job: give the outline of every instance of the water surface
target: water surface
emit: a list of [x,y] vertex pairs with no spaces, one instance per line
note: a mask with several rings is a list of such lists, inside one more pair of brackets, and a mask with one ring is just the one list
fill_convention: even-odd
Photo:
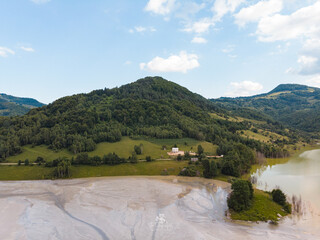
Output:
[[296,195],[297,197],[301,197],[304,202],[311,204],[314,209],[320,210],[320,150],[315,150],[307,151],[295,157],[292,157],[287,163],[264,167],[258,169],[254,175],[257,176],[258,181],[257,188],[264,190],[271,190],[274,188],[280,187],[284,191],[286,192],[288,196]]

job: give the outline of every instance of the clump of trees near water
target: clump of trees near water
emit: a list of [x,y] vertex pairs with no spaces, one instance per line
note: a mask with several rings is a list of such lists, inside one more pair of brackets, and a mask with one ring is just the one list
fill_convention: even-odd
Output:
[[[253,203],[254,199],[254,190],[251,182],[249,181],[237,179],[238,180],[234,180],[231,186],[232,191],[229,196],[227,200],[228,205],[229,209],[230,209],[236,212],[239,212],[250,209]],[[284,211],[288,212],[286,213],[291,213],[291,204],[288,203],[285,195],[282,190],[278,189],[275,189],[271,191],[273,192],[267,192],[271,196],[273,201],[282,206]]]

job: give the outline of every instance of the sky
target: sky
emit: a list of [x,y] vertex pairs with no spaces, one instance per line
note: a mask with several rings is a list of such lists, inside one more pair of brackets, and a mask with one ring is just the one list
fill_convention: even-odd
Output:
[[133,0],[1,0],[0,7],[0,92],[16,96],[35,98],[44,103],[49,103],[61,97],[79,93],[86,93],[96,89],[111,88],[132,82],[147,76],[159,76],[179,84],[207,98],[246,96],[270,91],[280,83],[297,83],[320,87],[320,0]]

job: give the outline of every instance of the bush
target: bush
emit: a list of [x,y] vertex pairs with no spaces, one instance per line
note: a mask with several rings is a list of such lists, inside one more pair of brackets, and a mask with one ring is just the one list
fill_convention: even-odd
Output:
[[286,197],[284,193],[279,189],[274,189],[274,191],[273,189],[271,193],[272,195],[273,201],[281,205],[281,206],[285,206],[286,204]]
[[190,160],[191,157],[189,151],[185,151],[184,154],[184,160]]
[[129,157],[129,162],[134,164],[137,163],[138,163],[138,159],[136,153],[135,152],[131,154],[133,155]]
[[290,214],[292,211],[291,204],[288,203],[287,202],[283,208],[286,212]]
[[193,166],[187,166],[189,167],[185,167],[180,171],[179,176],[186,176],[193,177],[197,176],[197,171],[195,167]]
[[204,153],[204,149],[203,149],[202,145],[198,145],[198,155],[200,155]]
[[24,162],[24,165],[27,166],[29,165],[29,160],[27,158]]
[[237,212],[238,212],[249,209],[252,203],[253,195],[253,189],[252,185],[249,181],[241,180],[235,180],[231,187],[233,191],[232,192],[229,197],[227,201],[228,205],[229,208]]
[[151,162],[152,160],[151,156],[146,156],[146,160],[147,162]]
[[142,154],[142,150],[141,146],[139,146],[135,145],[134,148],[134,150],[137,155],[141,155]]

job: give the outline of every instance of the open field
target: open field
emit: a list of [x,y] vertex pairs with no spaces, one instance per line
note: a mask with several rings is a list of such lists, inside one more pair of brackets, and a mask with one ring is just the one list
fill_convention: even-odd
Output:
[[130,164],[130,163],[113,166],[101,165],[103,166],[72,166],[72,178],[94,177],[109,176],[132,176],[136,175],[152,176],[161,175],[162,171],[166,169],[169,175],[178,175],[178,174],[182,168],[189,164],[185,161],[180,162],[176,161],[156,161],[152,162],[141,162],[137,164]]
[[229,116],[227,117],[219,115],[216,113],[209,113],[212,118],[223,120],[227,120],[233,122],[241,122],[246,121],[257,124],[264,124],[267,122],[263,121],[260,121],[258,120],[245,118],[237,116],[238,117],[233,117]]
[[285,139],[287,140],[289,139],[285,136],[282,136],[276,133],[268,131],[260,130],[256,133],[250,130],[238,131],[243,137],[248,137],[248,138],[256,140],[267,143],[268,142],[272,142],[273,140],[277,140],[277,139],[281,140]]
[[[152,162],[142,162],[135,164],[127,163],[114,166],[103,165],[99,166],[72,166],[71,171],[71,178],[85,178],[90,177],[113,176],[122,176],[143,175],[148,176],[157,175],[161,175],[162,171],[166,168],[169,175],[178,175],[178,174],[182,168],[188,165],[187,161],[156,161]],[[47,179],[51,179],[53,175],[54,168],[47,168],[43,166],[36,166],[0,166],[0,180],[32,180]]]
[[67,150],[66,149],[59,151],[54,151],[50,149],[45,145],[44,145],[33,147],[31,145],[27,145],[27,146],[22,147],[23,151],[20,155],[12,156],[6,159],[9,162],[18,162],[19,160],[23,161],[28,158],[30,162],[34,162],[38,156],[42,157],[47,161],[51,161],[60,157],[67,157],[69,158],[73,156],[73,154]]
[[[205,141],[198,141],[190,138],[174,139],[132,139],[128,137],[123,137],[121,141],[114,143],[99,143],[94,151],[89,152],[89,156],[101,156],[114,152],[121,157],[128,158],[132,154],[135,145],[143,144],[143,154],[138,156],[139,159],[145,159],[146,156],[150,156],[155,159],[166,159],[170,157],[167,154],[168,151],[171,151],[171,147],[176,144],[181,150],[186,151],[197,151],[197,147],[200,143],[202,145],[206,153],[215,155],[216,153],[217,146]],[[35,161],[38,156],[42,157],[47,161],[51,161],[59,157],[66,157],[70,158],[75,155],[66,149],[59,151],[55,151],[48,149],[48,147],[44,145],[33,147],[31,145],[23,146],[23,153],[18,155],[7,158],[7,162],[18,162],[19,160],[23,161],[28,158],[30,162]],[[167,150],[162,150],[163,145],[167,146]]]
[[273,202],[272,198],[269,194],[264,192],[260,190],[255,189],[253,203],[252,207],[248,210],[239,212],[239,213],[232,211],[231,213],[231,217],[233,220],[254,221],[265,221],[269,220],[278,221],[278,217],[277,214],[280,214],[282,216],[286,216],[287,214],[282,208],[282,206],[274,202]]
[[54,168],[47,168],[43,166],[38,166],[34,165],[36,166],[0,166],[0,179],[1,181],[6,180],[33,180],[50,179],[53,174]]

